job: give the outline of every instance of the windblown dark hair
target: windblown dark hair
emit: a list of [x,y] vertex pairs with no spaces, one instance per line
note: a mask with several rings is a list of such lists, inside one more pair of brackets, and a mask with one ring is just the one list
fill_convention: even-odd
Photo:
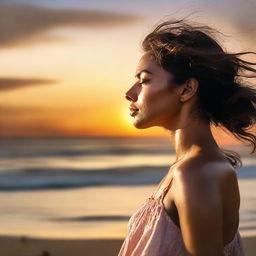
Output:
[[[153,55],[158,64],[164,69],[172,74],[176,85],[182,84],[190,77],[196,78],[199,84],[198,89],[198,115],[212,124],[219,126],[239,140],[245,142],[249,142],[253,147],[251,154],[255,153],[256,147],[256,138],[255,133],[248,130],[255,128],[256,112],[255,106],[256,100],[256,87],[241,78],[256,78],[256,70],[252,67],[255,63],[243,60],[239,56],[247,54],[256,54],[255,52],[248,52],[229,53],[221,47],[217,39],[212,35],[218,31],[206,25],[194,24],[183,19],[169,20],[160,23],[147,35],[142,42],[142,50]],[[235,169],[242,166],[242,162],[238,153],[230,150],[222,149],[225,156]],[[253,73],[250,75],[245,73],[249,71]]]

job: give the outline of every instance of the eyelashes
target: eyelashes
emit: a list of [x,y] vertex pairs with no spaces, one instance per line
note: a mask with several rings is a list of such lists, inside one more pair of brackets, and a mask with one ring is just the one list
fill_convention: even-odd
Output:
[[150,81],[149,80],[145,80],[139,83],[141,85],[146,84]]

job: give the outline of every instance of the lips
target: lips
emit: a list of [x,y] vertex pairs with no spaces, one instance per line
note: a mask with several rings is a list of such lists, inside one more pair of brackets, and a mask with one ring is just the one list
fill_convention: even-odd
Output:
[[131,112],[130,113],[131,116],[135,116],[139,110],[138,108],[132,107],[130,106],[129,108]]
[[131,111],[130,113],[130,117],[131,115],[132,117],[136,115],[137,114],[139,110],[134,110],[136,111]]
[[133,107],[130,107],[128,108],[132,111],[136,111],[140,109]]

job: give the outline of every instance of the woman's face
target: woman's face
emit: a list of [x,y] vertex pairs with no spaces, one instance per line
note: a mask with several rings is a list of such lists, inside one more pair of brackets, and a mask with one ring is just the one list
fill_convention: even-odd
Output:
[[[126,99],[131,102],[130,107],[131,112],[130,115],[133,116],[133,124],[137,129],[146,128],[154,126],[169,128],[175,127],[175,123],[179,115],[181,107],[179,100],[180,97],[172,81],[173,75],[166,71],[160,66],[159,66],[150,53],[145,53],[141,58],[137,67],[136,74],[136,81],[126,93]],[[139,109],[133,112],[132,108]]]

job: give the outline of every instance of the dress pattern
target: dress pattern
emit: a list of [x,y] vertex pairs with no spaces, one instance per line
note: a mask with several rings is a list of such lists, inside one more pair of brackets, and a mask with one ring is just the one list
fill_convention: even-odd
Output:
[[[173,178],[173,176],[168,185],[163,190],[159,197],[154,198],[152,194],[130,218],[127,225],[127,235],[120,249],[118,256],[180,256],[184,255],[185,250],[181,232],[178,226],[173,221],[167,213],[164,207],[163,198],[168,190]],[[229,243],[224,246],[224,256],[245,256],[241,237],[238,229],[233,239]]]

